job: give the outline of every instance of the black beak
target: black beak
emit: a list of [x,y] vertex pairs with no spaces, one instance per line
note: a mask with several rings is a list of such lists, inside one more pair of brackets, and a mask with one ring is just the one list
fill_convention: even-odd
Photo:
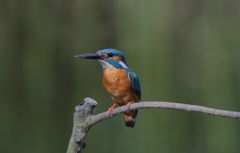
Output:
[[99,54],[94,53],[92,54],[88,54],[76,55],[75,57],[78,59],[103,59],[103,57],[98,55]]

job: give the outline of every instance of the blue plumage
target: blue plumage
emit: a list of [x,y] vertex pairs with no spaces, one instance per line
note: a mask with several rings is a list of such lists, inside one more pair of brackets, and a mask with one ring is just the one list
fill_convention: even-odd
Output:
[[106,54],[106,55],[110,53],[111,53],[115,56],[117,56],[121,57],[122,62],[124,62],[127,66],[125,59],[124,54],[118,50],[116,49],[102,49],[104,50],[100,50],[95,53],[100,54]]
[[105,59],[104,61],[112,65],[116,68],[121,69],[124,67],[118,63],[120,62],[118,62],[114,59]]
[[126,72],[127,75],[131,82],[131,85],[137,95],[140,100],[141,100],[141,91],[140,84],[139,80],[137,76],[131,69],[127,68],[125,68]]

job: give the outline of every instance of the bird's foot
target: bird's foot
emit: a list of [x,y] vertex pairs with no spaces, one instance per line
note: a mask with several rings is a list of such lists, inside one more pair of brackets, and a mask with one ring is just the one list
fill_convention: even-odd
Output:
[[110,117],[111,113],[111,110],[115,108],[116,107],[118,106],[115,104],[113,106],[108,109],[107,113]]
[[130,107],[130,104],[133,104],[135,102],[133,101],[129,102],[126,104],[126,106],[129,111]]

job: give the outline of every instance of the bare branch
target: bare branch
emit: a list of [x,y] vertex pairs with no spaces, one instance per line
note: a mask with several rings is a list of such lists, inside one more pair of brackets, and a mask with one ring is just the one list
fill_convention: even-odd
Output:
[[197,112],[204,113],[210,115],[225,117],[238,118],[240,118],[240,112],[229,111],[210,108],[201,106],[185,104],[168,102],[143,102],[132,104],[130,105],[130,109],[128,109],[124,106],[116,108],[111,111],[111,116],[108,115],[107,112],[104,112],[96,115],[92,115],[92,112],[97,103],[96,101],[90,98],[85,98],[83,103],[75,108],[76,112],[74,114],[74,125],[71,139],[70,140],[68,148],[67,153],[80,153],[85,146],[84,138],[89,130],[91,126],[101,121],[119,114],[122,113],[132,110],[150,108],[156,108],[175,109],[188,111],[193,112]]
[[108,118],[125,112],[131,110],[139,109],[154,108],[159,108],[172,109],[183,110],[193,112],[197,112],[204,113],[210,115],[225,117],[238,118],[240,118],[240,112],[229,111],[216,109],[206,107],[202,106],[186,104],[177,103],[169,102],[161,102],[153,101],[155,102],[149,101],[151,102],[143,102],[132,104],[131,103],[130,108],[129,110],[124,106],[116,108],[111,111],[111,116],[109,116],[108,117],[107,112],[104,112],[94,116],[92,116],[92,120],[91,125],[97,124],[96,123]]

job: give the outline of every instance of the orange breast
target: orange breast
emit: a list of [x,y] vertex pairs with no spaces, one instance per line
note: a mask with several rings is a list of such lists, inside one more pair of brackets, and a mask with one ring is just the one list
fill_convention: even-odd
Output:
[[103,73],[103,84],[108,93],[111,95],[115,103],[116,103],[121,106],[121,105],[125,105],[129,102],[131,101],[138,102],[139,100],[132,87],[131,84],[130,80],[128,78],[124,69],[119,69],[113,68],[115,69],[105,69]]

